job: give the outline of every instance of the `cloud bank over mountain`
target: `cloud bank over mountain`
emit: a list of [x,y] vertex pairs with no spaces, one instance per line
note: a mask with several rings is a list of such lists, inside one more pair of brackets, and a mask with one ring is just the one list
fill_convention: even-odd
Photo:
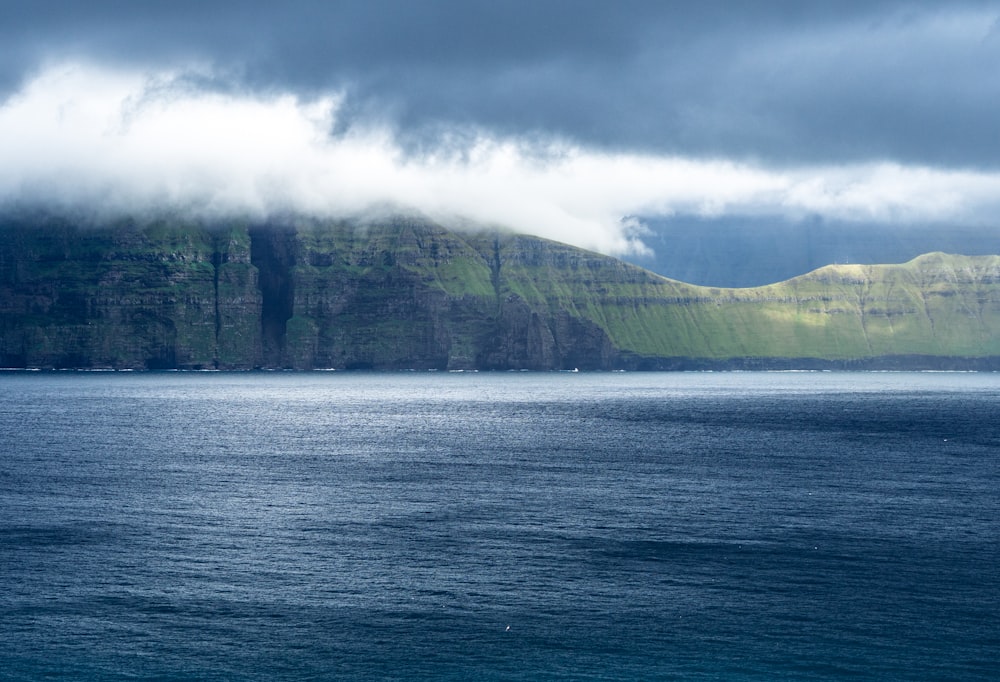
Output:
[[112,210],[173,206],[209,214],[303,211],[342,217],[411,209],[451,225],[499,225],[614,254],[643,252],[643,219],[667,216],[737,217],[889,224],[914,222],[995,229],[1000,190],[1000,139],[993,132],[1000,100],[998,7],[985,3],[766,3],[743,9],[727,3],[552,3],[391,2],[318,4],[226,3],[48,3],[0,10],[0,37],[7,47],[0,61],[0,200]]

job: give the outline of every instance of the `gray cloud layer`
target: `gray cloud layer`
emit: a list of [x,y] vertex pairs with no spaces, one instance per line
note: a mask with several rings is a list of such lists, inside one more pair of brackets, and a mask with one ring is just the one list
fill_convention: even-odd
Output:
[[213,76],[196,87],[312,94],[333,91],[346,94],[336,123],[340,131],[373,119],[394,129],[408,149],[487,131],[492,135],[552,137],[607,150],[747,160],[773,165],[882,161],[980,170],[1000,169],[1000,137],[994,133],[1000,106],[1000,7],[990,2],[699,3],[554,1],[496,2],[443,1],[269,2],[130,2],[95,0],[87,3],[39,0],[33,3],[6,3],[0,10],[0,88],[9,96],[47,64],[73,59],[156,69],[183,63],[211,64]]

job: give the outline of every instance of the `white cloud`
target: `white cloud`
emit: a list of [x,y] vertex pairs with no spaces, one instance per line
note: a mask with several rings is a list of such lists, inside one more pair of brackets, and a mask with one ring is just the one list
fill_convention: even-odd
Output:
[[0,106],[0,200],[36,199],[70,205],[97,203],[106,210],[135,210],[139,207],[183,207],[209,214],[296,210],[324,215],[351,216],[378,206],[415,210],[452,225],[475,223],[501,226],[613,254],[642,251],[641,227],[627,216],[663,214],[821,216],[836,220],[989,224],[1000,204],[1000,174],[905,166],[892,163],[776,169],[725,161],[608,153],[577,147],[480,136],[469,150],[407,156],[385,127],[354,127],[345,134],[331,137],[341,99],[337,92],[308,102],[286,93],[271,94],[202,92],[186,86],[178,74],[133,72],[66,63],[45,70]]

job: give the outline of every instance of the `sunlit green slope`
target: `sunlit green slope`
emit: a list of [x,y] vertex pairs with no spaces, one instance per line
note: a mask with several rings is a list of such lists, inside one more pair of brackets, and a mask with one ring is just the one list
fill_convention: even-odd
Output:
[[514,238],[509,248],[512,254],[502,281],[512,293],[552,310],[565,309],[602,326],[618,350],[646,357],[733,358],[820,358],[837,360],[908,355],[980,357],[1000,355],[1000,256],[970,257],[933,253],[900,265],[832,265],[782,283],[748,289],[720,289],[687,285],[605,261],[600,256],[567,255],[573,266],[557,260],[521,262],[525,250]]

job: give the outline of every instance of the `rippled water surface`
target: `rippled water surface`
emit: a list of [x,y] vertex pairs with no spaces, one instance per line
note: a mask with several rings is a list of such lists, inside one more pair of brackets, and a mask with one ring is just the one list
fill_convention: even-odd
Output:
[[1000,376],[991,374],[677,374],[23,373],[0,373],[0,678],[435,679],[826,679],[852,676],[888,679],[996,679],[1000,669]]

